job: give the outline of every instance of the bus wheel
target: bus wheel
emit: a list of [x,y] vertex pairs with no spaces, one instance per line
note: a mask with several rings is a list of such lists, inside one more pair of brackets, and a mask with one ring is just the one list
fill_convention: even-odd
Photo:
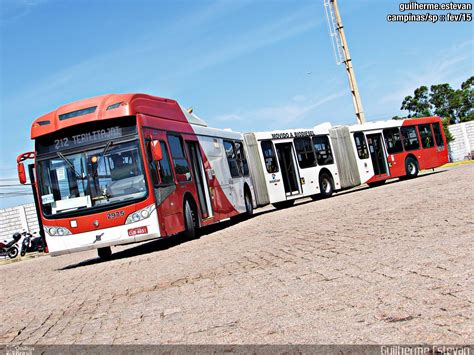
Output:
[[247,191],[244,196],[245,201],[246,213],[247,217],[251,217],[252,216],[254,211],[253,208],[252,200],[249,193]]
[[271,204],[277,209],[283,209],[288,208],[294,205],[295,200],[286,200],[288,201],[279,202]]
[[375,187],[381,186],[385,184],[386,180],[380,180],[382,181],[377,181],[369,183],[367,183],[368,186],[372,188]]
[[406,166],[406,174],[407,178],[415,178],[418,174],[419,173],[418,162],[412,157],[408,157],[405,164]]
[[320,188],[320,192],[323,198],[327,198],[332,196],[333,192],[333,182],[331,177],[326,173],[324,173],[320,175],[319,182]]
[[184,207],[184,216],[185,228],[184,235],[187,240],[195,239],[196,235],[196,215],[192,208],[191,209],[190,203],[186,200]]
[[97,249],[98,253],[98,255],[101,259],[106,260],[110,258],[112,254],[111,247],[102,247],[104,248],[99,248]]

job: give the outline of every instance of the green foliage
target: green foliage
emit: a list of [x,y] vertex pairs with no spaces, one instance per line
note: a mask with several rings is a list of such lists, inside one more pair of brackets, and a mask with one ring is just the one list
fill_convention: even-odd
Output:
[[[413,96],[406,96],[402,103],[401,110],[408,111],[408,118],[412,118],[430,116],[434,114],[448,120],[448,124],[463,122],[474,120],[474,76],[472,76],[461,84],[461,88],[456,90],[451,87],[448,83],[432,85],[428,91],[428,86],[422,86],[416,89]],[[396,116],[392,119],[400,119],[400,117]]]

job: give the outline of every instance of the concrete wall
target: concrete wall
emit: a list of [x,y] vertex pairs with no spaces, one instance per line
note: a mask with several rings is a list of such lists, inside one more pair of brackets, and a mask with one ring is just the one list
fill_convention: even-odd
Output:
[[0,240],[8,239],[16,232],[20,232],[25,229],[31,233],[35,232],[39,232],[38,222],[35,209],[34,204],[28,204],[15,207],[9,208],[0,209]]
[[456,124],[448,126],[450,133],[454,136],[455,140],[449,144],[449,148],[450,156],[451,161],[461,161],[467,159],[467,157],[474,149],[474,121],[470,121],[464,123]]

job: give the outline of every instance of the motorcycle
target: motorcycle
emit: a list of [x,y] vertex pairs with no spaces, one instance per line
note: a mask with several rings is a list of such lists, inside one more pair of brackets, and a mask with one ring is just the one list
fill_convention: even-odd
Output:
[[44,251],[44,247],[43,238],[40,236],[35,232],[32,234],[28,232],[23,232],[22,234],[24,237],[22,244],[21,252],[21,256],[23,256],[27,253],[32,252],[42,252]]
[[12,238],[14,239],[10,240],[6,240],[0,241],[0,256],[7,256],[12,259],[16,257],[17,256],[19,251],[17,245],[18,241],[22,238],[20,233],[15,233]]

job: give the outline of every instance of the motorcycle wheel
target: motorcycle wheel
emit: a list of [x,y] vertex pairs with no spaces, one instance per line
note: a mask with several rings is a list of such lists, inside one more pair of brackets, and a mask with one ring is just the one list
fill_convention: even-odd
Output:
[[16,247],[12,247],[14,248],[9,249],[7,253],[8,257],[12,259],[17,257],[18,253],[18,249]]

